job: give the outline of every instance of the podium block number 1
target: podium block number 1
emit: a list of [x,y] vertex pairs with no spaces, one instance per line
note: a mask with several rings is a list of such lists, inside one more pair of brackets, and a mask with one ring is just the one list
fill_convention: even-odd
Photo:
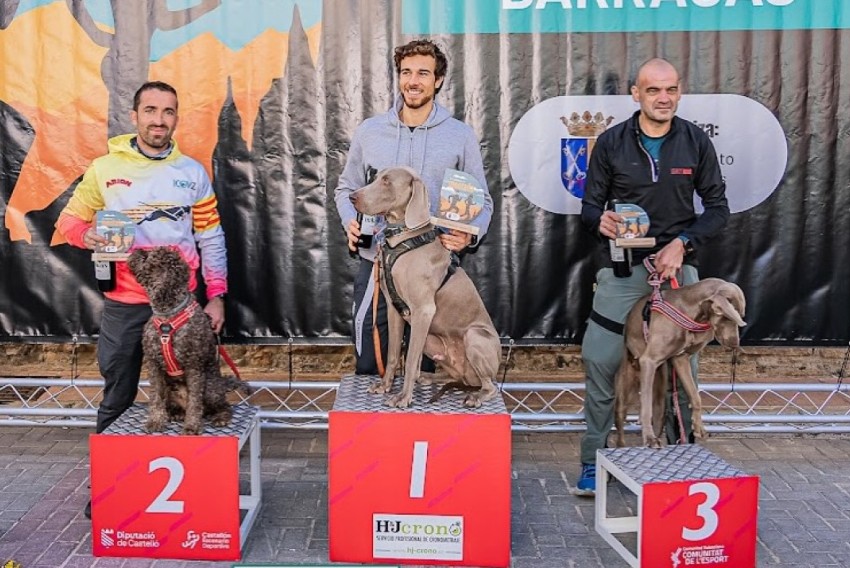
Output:
[[415,441],[413,447],[413,451],[411,471],[411,478],[409,494],[411,499],[423,498],[427,466],[428,441]]
[[181,461],[172,457],[161,457],[150,461],[148,471],[150,474],[159,469],[166,469],[169,474],[168,482],[163,489],[146,509],[146,513],[174,513],[181,514],[184,512],[185,502],[181,500],[170,501],[170,499],[179,488],[183,480],[185,473],[185,469]]

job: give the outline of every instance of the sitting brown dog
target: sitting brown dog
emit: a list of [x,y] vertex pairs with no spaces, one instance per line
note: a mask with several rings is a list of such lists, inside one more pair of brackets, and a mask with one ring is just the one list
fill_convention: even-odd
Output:
[[701,332],[688,331],[662,313],[652,312],[646,337],[644,333],[644,310],[650,295],[641,298],[628,314],[624,330],[625,348],[623,358],[615,378],[615,424],[617,432],[616,443],[618,447],[624,446],[624,426],[630,395],[639,389],[640,397],[640,421],[644,446],[660,448],[667,386],[665,362],[670,362],[691,403],[693,432],[696,438],[705,438],[705,430],[702,422],[700,397],[692,372],[689,359],[715,338],[722,346],[732,349],[739,349],[739,327],[744,326],[745,300],[743,292],[737,285],[715,278],[708,278],[693,284],[662,292],[663,300],[695,322],[709,324],[709,330]]
[[203,419],[207,418],[215,426],[227,426],[232,418],[232,409],[226,398],[228,392],[239,389],[249,395],[250,389],[246,383],[233,378],[225,378],[221,375],[217,355],[217,342],[208,317],[197,303],[188,288],[189,278],[189,267],[175,248],[136,249],[128,258],[128,267],[148,294],[153,312],[143,331],[143,349],[151,385],[151,398],[146,428],[147,432],[161,432],[168,421],[184,421],[184,434],[197,435],[203,432]]
[[387,399],[388,406],[407,408],[411,403],[414,385],[418,378],[423,352],[435,361],[450,379],[478,389],[466,397],[463,405],[474,408],[493,397],[497,392],[493,382],[499,367],[501,347],[498,335],[481,298],[471,280],[461,267],[452,266],[452,255],[440,242],[430,220],[430,201],[425,185],[411,168],[396,167],[380,172],[375,181],[351,194],[356,210],[366,214],[385,216],[388,224],[386,241],[382,247],[381,260],[381,287],[388,304],[389,345],[387,366],[382,380],[371,387],[370,393],[389,393],[399,363],[405,320],[411,327],[402,391]]

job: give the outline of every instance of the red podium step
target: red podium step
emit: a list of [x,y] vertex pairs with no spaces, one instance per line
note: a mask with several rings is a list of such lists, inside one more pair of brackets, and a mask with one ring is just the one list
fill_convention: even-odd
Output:
[[[596,510],[596,530],[631,566],[643,568],[703,566],[726,568],[754,568],[756,564],[756,542],[759,478],[741,472],[702,446],[693,444],[654,449],[642,447],[598,450],[597,455]],[[612,475],[637,496],[637,517],[609,517],[607,510],[608,475]],[[614,536],[619,533],[637,533],[637,550],[636,555]]]
[[510,565],[510,417],[499,395],[473,411],[461,405],[466,393],[447,393],[435,404],[427,402],[438,387],[417,385],[411,409],[395,409],[383,405],[385,396],[368,394],[367,389],[374,377],[355,376],[343,378],[329,420],[329,557],[335,562],[431,564],[504,567]]
[[[260,469],[260,431],[257,407],[236,405],[231,426],[219,428],[206,424],[204,436],[181,436],[182,424],[171,423],[163,434],[145,434],[143,428],[147,415],[145,406],[134,405],[104,432],[90,436],[93,555],[98,556],[160,558],[200,560],[238,560],[245,541],[259,511],[261,500]],[[239,495],[239,452],[247,441],[249,445],[250,493]]]

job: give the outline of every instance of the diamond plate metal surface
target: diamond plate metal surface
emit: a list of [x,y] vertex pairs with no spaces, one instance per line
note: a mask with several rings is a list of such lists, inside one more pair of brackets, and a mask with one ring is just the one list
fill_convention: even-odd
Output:
[[429,402],[432,396],[439,392],[441,385],[415,385],[411,408],[403,409],[389,407],[383,402],[401,389],[403,378],[397,377],[389,394],[370,394],[367,389],[374,382],[380,380],[377,376],[355,375],[345,377],[341,380],[333,408],[336,411],[369,412],[385,412],[408,413],[412,412],[438,414],[495,414],[508,413],[500,392],[480,407],[474,409],[463,406],[463,402],[468,393],[455,390],[446,391],[436,403]]
[[[259,411],[258,407],[243,404],[233,405],[233,418],[229,426],[223,427],[215,427],[205,420],[203,435],[216,436],[233,436],[242,437],[250,431],[251,425],[257,418]],[[144,428],[147,417],[147,405],[134,404],[117,419],[105,430],[103,434],[126,435],[137,435],[141,434],[148,435]],[[165,431],[149,435],[159,435],[172,436],[183,435],[183,422],[171,422],[167,423]]]
[[739,477],[748,475],[727,463],[722,459],[703,447],[695,444],[685,445],[667,446],[660,449],[655,449],[644,447],[633,447],[601,450],[601,454],[622,470],[632,479],[640,484],[662,482]]

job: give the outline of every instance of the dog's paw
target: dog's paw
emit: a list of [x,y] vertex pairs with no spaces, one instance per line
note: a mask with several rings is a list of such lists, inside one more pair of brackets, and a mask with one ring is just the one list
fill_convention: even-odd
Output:
[[182,422],[185,418],[185,412],[181,407],[168,408],[168,417],[169,421]]
[[661,441],[658,437],[654,437],[644,438],[644,446],[655,449],[661,449],[662,445]]
[[203,424],[193,423],[188,423],[188,422],[184,424],[183,435],[200,435],[203,431]]
[[466,396],[463,403],[465,407],[470,408],[479,408],[482,404],[478,393],[474,393]]
[[157,420],[147,420],[145,427],[146,432],[151,433],[157,433],[163,431],[165,426],[164,422]]
[[699,426],[694,426],[693,433],[696,439],[702,440],[707,439],[708,435],[704,427],[700,424]]
[[434,374],[427,372],[421,372],[417,379],[417,383],[424,386],[428,386],[434,383]]
[[400,392],[390,397],[384,402],[388,406],[396,408],[409,408],[411,404],[412,400],[412,396],[404,396]]
[[211,417],[209,421],[213,426],[218,427],[226,427],[230,424],[232,417],[232,412],[228,411],[222,411]]
[[377,381],[369,386],[368,391],[371,394],[383,394],[389,392],[390,388],[385,386],[382,381]]

